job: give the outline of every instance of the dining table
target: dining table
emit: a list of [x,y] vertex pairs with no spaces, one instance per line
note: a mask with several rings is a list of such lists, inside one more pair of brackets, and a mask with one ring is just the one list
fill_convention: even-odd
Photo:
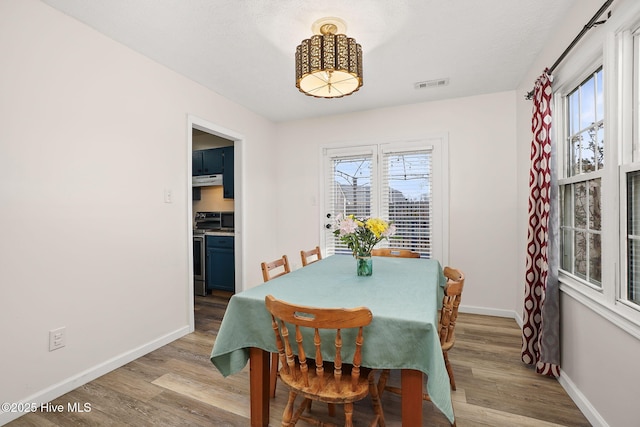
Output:
[[[335,254],[234,295],[230,299],[211,353],[211,361],[224,377],[240,372],[249,361],[250,408],[251,426],[269,426],[269,355],[277,351],[270,315],[265,306],[265,296],[270,295],[294,304],[328,308],[368,307],[373,315],[372,322],[365,328],[361,366],[373,369],[401,370],[401,413],[403,426],[422,426],[423,376],[427,375],[426,388],[432,402],[453,425],[454,417],[449,380],[439,339],[438,326],[438,311],[441,307],[446,280],[440,263],[436,259],[385,257],[373,257],[373,275],[360,277],[356,273],[356,260],[350,255]],[[353,350],[344,345],[343,351],[345,360]]]

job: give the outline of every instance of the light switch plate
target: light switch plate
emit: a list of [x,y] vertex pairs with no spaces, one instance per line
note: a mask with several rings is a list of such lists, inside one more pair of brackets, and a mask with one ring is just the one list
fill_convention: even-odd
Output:
[[66,327],[62,327],[49,331],[49,351],[53,351],[63,347],[66,345]]

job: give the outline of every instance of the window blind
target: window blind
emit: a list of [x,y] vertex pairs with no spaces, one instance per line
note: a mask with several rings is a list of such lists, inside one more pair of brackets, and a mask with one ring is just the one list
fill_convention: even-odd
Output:
[[432,257],[431,237],[432,223],[431,208],[433,204],[432,193],[432,158],[430,150],[419,151],[391,152],[383,152],[382,156],[381,203],[381,210],[387,219],[396,226],[396,234],[388,241],[381,242],[380,247],[387,246],[412,250],[420,253],[422,257]]
[[[376,215],[372,210],[372,192],[374,157],[372,151],[360,154],[352,155],[345,155],[335,154],[330,156],[329,166],[330,172],[326,175],[328,179],[326,185],[330,220],[332,226],[338,214],[346,215],[354,215],[360,218],[364,218]],[[347,246],[334,236],[331,229],[327,229],[327,254],[338,253],[347,254],[351,253]]]

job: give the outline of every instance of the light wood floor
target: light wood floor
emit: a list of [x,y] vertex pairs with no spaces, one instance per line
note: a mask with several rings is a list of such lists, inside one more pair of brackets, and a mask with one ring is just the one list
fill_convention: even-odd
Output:
[[[248,367],[238,374],[223,379],[208,359],[228,300],[228,295],[196,297],[195,319],[196,331],[70,392],[50,403],[57,405],[91,404],[91,412],[30,413],[8,424],[12,427],[25,426],[139,426],[152,425],[175,426],[248,426],[249,409],[248,398]],[[520,362],[520,332],[514,320],[487,316],[461,314],[456,327],[457,346],[449,352],[458,387],[452,396],[458,426],[506,426],[586,426],[590,425],[556,380],[540,376]],[[400,426],[400,398],[390,393],[384,393],[383,404],[388,426]],[[445,417],[428,402],[423,403],[425,426],[449,426]],[[277,395],[271,404],[271,426],[280,426],[279,418],[286,399],[286,390],[279,384]],[[369,419],[371,403],[365,400],[356,407],[355,417]],[[326,410],[322,405],[314,405],[314,411]]]

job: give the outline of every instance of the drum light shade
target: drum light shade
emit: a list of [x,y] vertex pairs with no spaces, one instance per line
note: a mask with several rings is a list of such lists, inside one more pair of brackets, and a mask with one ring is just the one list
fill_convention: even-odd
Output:
[[362,48],[353,38],[349,38],[344,34],[336,34],[338,27],[335,23],[327,22],[319,27],[320,33],[302,41],[297,47],[295,56],[296,68],[296,87],[306,95],[322,98],[336,98],[349,95],[358,90],[363,85],[362,70]]

